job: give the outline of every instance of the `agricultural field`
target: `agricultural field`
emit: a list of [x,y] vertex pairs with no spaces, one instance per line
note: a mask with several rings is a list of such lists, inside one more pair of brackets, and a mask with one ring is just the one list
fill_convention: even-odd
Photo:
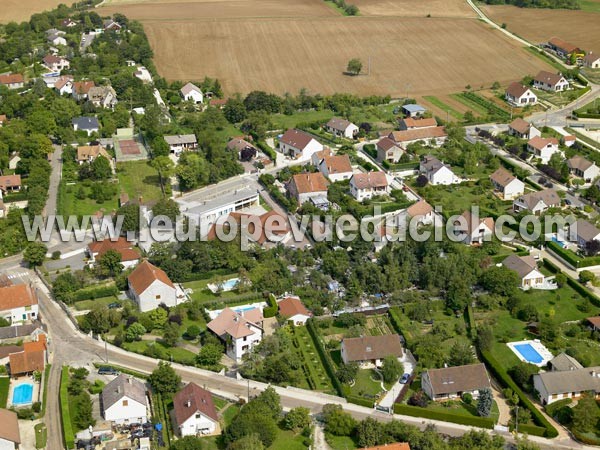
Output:
[[0,10],[0,23],[6,23],[12,21],[20,22],[21,21],[28,20],[33,13],[38,13],[52,9],[62,3],[68,3],[61,0],[2,0],[2,4]]
[[350,3],[357,5],[362,16],[390,16],[413,17],[425,17],[430,14],[433,17],[466,18],[475,17],[473,9],[469,7],[466,1],[460,0],[422,0],[418,2],[407,0],[356,0]]
[[[266,0],[219,2],[140,2],[128,4],[114,0],[98,11],[103,15],[119,12],[142,22],[155,53],[155,63],[160,74],[169,80],[197,79],[205,75],[219,79],[227,95],[237,92],[244,93],[257,89],[280,94],[295,93],[304,88],[313,93],[331,94],[337,92],[348,92],[360,95],[378,94],[391,96],[442,94],[459,91],[469,84],[475,87],[488,86],[494,81],[506,83],[548,67],[545,63],[479,21],[472,18],[468,6],[458,1],[431,0],[416,8],[406,0],[395,3],[388,17],[377,12],[386,5],[366,0],[360,17],[343,17],[320,0],[306,0],[291,4],[275,4]],[[363,60],[364,75],[351,77],[343,74],[351,57]],[[401,21],[396,19],[408,9],[413,16]],[[370,59],[370,75],[365,73]]]
[[[586,50],[590,49],[596,51],[600,41],[600,29],[598,25],[600,17],[597,12],[591,12],[584,10],[571,10],[531,9],[502,5],[495,6],[482,6],[484,13],[496,23],[501,24],[505,23],[508,30],[526,39],[535,44],[548,41],[552,37],[556,36],[568,41]],[[600,1],[588,2],[590,4],[596,4],[600,11]]]

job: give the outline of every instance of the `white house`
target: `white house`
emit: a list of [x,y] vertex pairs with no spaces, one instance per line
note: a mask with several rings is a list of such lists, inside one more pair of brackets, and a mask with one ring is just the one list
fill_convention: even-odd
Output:
[[312,155],[317,152],[323,151],[324,146],[309,134],[303,131],[295,129],[288,129],[281,137],[279,140],[279,148],[282,153],[296,159],[311,159]]
[[563,399],[571,398],[575,400],[579,398],[585,393],[591,393],[595,399],[600,398],[600,366],[556,371],[548,371],[533,375],[533,381],[534,389],[538,392],[540,400],[543,405],[547,405]]
[[10,74],[0,75],[0,86],[6,86],[9,90],[24,88],[24,78],[22,74],[18,74],[8,73]]
[[325,130],[337,137],[342,137],[350,139],[354,139],[358,133],[360,129],[356,125],[349,121],[341,118],[335,118],[330,119],[325,126]]
[[350,181],[350,194],[358,201],[362,201],[376,196],[389,194],[390,188],[385,172],[378,171],[376,172],[358,173],[353,175]]
[[185,294],[176,287],[163,270],[145,260],[134,269],[134,271],[128,276],[129,292],[134,301],[138,304],[140,311],[144,312],[156,309],[162,302],[167,306],[172,307],[186,300]]
[[50,55],[46,55],[42,61],[43,65],[49,70],[53,72],[59,72],[70,67],[70,63],[67,59],[60,56]]
[[421,385],[423,390],[428,397],[435,401],[440,401],[449,399],[460,398],[463,394],[468,393],[472,395],[475,399],[479,397],[481,391],[485,389],[491,389],[490,379],[484,364],[480,363],[460,366],[448,367],[437,369],[430,369],[423,372],[421,379]]
[[217,431],[219,422],[217,412],[213,402],[211,393],[192,382],[191,382],[173,396],[173,418],[180,437],[209,435],[213,434]]
[[323,197],[327,198],[328,184],[329,184],[321,172],[317,172],[313,173],[295,174],[287,185],[289,194],[296,199],[299,206],[315,197]]
[[16,170],[18,164],[21,160],[21,157],[18,155],[20,154],[15,154],[10,157],[8,165],[9,169],[14,170]]
[[412,220],[416,220],[420,224],[425,225],[432,224],[434,220],[435,216],[435,212],[433,207],[427,202],[423,198],[407,208],[406,212],[408,217]]
[[148,70],[148,69],[143,66],[141,66],[137,68],[138,69],[134,72],[134,76],[139,79],[144,83],[148,83],[152,82],[152,76]]
[[171,153],[173,153],[178,157],[183,151],[194,150],[198,148],[197,140],[195,134],[185,134],[187,135],[182,135],[164,136],[164,139],[169,146]]
[[71,95],[73,91],[73,77],[69,75],[65,75],[67,76],[62,76],[58,78],[54,84],[54,88],[58,91],[60,95],[68,94]]
[[560,152],[559,147],[559,141],[555,138],[545,138],[537,136],[528,141],[527,146],[528,151],[532,153],[537,157],[541,159],[544,164],[547,164],[550,160],[553,154]]
[[46,30],[47,42],[55,46],[61,45],[66,47],[67,43],[67,42],[65,38],[63,37],[67,34],[65,32],[54,29]]
[[535,214],[538,215],[546,211],[547,209],[555,207],[560,207],[561,200],[557,192],[553,189],[546,189],[538,192],[532,192],[515,198],[513,202],[513,210],[517,213],[524,211],[530,211]]
[[141,423],[147,422],[148,416],[148,405],[145,384],[129,375],[121,374],[104,387],[100,397],[102,410],[104,419],[118,424]]
[[526,290],[541,287],[545,282],[545,276],[538,270],[536,260],[531,256],[524,256],[510,255],[501,263],[504,267],[517,273],[520,279],[520,288]]
[[420,172],[426,176],[430,184],[435,185],[447,185],[459,183],[460,179],[453,173],[449,166],[446,165],[433,156],[425,156],[423,160],[420,163]]
[[485,241],[490,241],[494,231],[494,220],[490,217],[481,218],[474,216],[471,212],[467,210],[454,222],[455,229],[454,231],[456,236],[464,235],[462,242],[468,245],[480,245]]
[[332,182],[347,180],[352,177],[353,172],[349,156],[347,155],[337,155],[335,156],[325,156],[320,162],[318,166],[320,172]]
[[107,238],[101,241],[94,241],[89,243],[86,250],[89,258],[88,264],[91,266],[95,265],[98,259],[102,257],[105,253],[111,250],[120,254],[121,258],[121,264],[125,270],[136,266],[140,260],[140,255],[138,251],[134,249],[133,245],[123,237],[119,237],[116,241]]
[[533,105],[537,103],[537,96],[532,92],[530,88],[518,82],[512,82],[508,87],[505,92],[505,97],[506,101],[514,106],[519,107],[524,107],[529,105]]
[[589,52],[583,59],[585,67],[593,69],[600,69],[600,55],[592,52]]
[[342,359],[345,364],[355,362],[364,367],[376,366],[377,367],[381,366],[384,358],[388,356],[402,357],[403,351],[399,335],[397,334],[390,335],[370,336],[363,336],[355,338],[343,338],[341,345],[341,355]]
[[278,301],[279,315],[287,320],[292,322],[295,325],[305,325],[307,321],[312,315],[297,296],[286,296]]
[[195,104],[199,104],[203,103],[204,97],[203,93],[200,88],[191,83],[187,83],[186,85],[181,88],[180,93],[182,97],[185,101],[191,101],[195,103]]
[[569,89],[569,83],[563,75],[559,73],[558,74],[545,71],[541,71],[534,77],[533,81],[534,87],[542,90],[558,92],[563,91]]
[[524,194],[525,184],[505,169],[501,167],[494,172],[494,173],[490,175],[490,179],[496,191],[501,195],[504,200],[512,200],[517,197]]
[[0,289],[0,316],[14,324],[37,320],[39,314],[38,301],[37,297],[32,287],[26,284],[19,284],[2,287]]
[[98,133],[100,126],[97,117],[77,117],[72,119],[72,123],[74,131],[82,131],[86,132],[89,137],[93,133]]
[[257,308],[237,312],[227,307],[220,312],[217,317],[207,324],[207,328],[217,335],[225,344],[227,353],[231,358],[237,361],[241,360],[242,356],[250,351],[261,342],[263,333],[263,315],[261,310]]
[[521,139],[528,139],[528,140],[541,135],[541,131],[534,126],[530,123],[520,118],[517,118],[508,125],[508,131],[509,135],[517,137]]
[[600,176],[600,168],[596,164],[579,155],[576,155],[571,158],[567,160],[567,165],[569,169],[572,174],[583,179],[587,183],[591,182]]
[[596,226],[589,222],[583,219],[579,219],[569,227],[570,240],[576,240],[579,247],[585,250],[588,244],[593,241],[600,241],[600,230]]
[[19,448],[21,441],[18,419],[16,412],[6,409],[0,409],[0,450],[14,450]]

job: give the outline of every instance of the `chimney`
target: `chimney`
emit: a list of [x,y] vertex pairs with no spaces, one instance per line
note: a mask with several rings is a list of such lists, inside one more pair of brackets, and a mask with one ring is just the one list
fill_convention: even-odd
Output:
[[594,370],[593,369],[590,373],[590,374],[592,377],[596,377],[596,371]]
[[132,382],[132,377],[128,377],[127,380],[128,384],[130,384],[131,386]]
[[185,406],[189,408],[190,406],[191,408],[191,401],[188,399],[185,404]]

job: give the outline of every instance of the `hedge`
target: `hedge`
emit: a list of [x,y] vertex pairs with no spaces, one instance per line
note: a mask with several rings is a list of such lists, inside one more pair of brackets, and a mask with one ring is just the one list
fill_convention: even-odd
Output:
[[69,382],[69,366],[63,366],[61,374],[60,391],[60,403],[61,419],[62,423],[65,447],[68,449],[73,449],[75,445],[70,413],[68,399],[68,393],[67,389]]
[[264,153],[274,162],[276,161],[276,151],[274,150],[265,143],[262,141],[257,141],[256,144],[259,149]]
[[74,302],[80,301],[106,297],[117,295],[119,291],[115,284],[97,287],[86,288],[79,290],[74,293]]
[[323,347],[322,343],[316,330],[313,321],[315,319],[309,318],[306,323],[307,329],[311,337],[327,373],[331,380],[332,384],[339,396],[344,396],[342,385],[336,376],[336,371],[328,355]]
[[471,305],[468,305],[466,309],[465,310],[466,321],[468,325],[469,330],[469,334],[473,340],[476,336],[476,323],[475,323],[473,310]]
[[277,314],[278,310],[278,305],[275,298],[272,294],[268,294],[267,302],[269,306],[264,308],[263,310],[263,314],[264,318],[269,318],[273,317]]
[[588,300],[594,305],[600,307],[600,298],[593,294],[580,283],[576,280],[567,275],[567,284],[572,288],[578,293]]
[[120,366],[110,364],[106,364],[94,363],[94,365],[97,369],[104,368],[111,368],[115,369],[120,372],[126,374],[133,376],[137,378],[147,379],[149,375],[133,370]]
[[420,417],[428,419],[454,423],[482,428],[490,429],[494,429],[494,421],[492,418],[484,417],[459,415],[448,412],[436,411],[420,407],[396,403],[394,405],[394,413],[416,417]]
[[388,312],[390,319],[390,321],[393,327],[398,334],[403,336],[407,347],[410,348],[412,347],[411,344],[408,339],[406,334],[404,334],[400,325],[400,320],[398,316],[398,311],[397,307],[391,307]]
[[4,204],[5,203],[24,201],[28,200],[28,193],[25,191],[20,191],[22,192],[18,192],[7,194],[3,197]]
[[354,396],[347,396],[346,398],[348,402],[362,406],[370,408],[372,408],[374,404],[374,401],[362,397]]
[[588,445],[596,445],[596,446],[600,445],[600,438],[595,438],[588,436],[582,434],[573,429],[570,430],[576,439],[576,440]]
[[395,171],[412,170],[418,170],[419,166],[419,163],[411,163],[413,162],[406,163],[402,163],[394,164],[384,160],[381,165],[386,169]]
[[255,292],[251,292],[239,295],[231,298],[207,302],[203,302],[202,305],[205,308],[209,309],[214,308],[218,308],[224,305],[229,306],[235,306],[244,304],[251,300],[263,299],[263,294]]
[[600,256],[586,257],[581,257],[569,250],[566,250],[554,241],[545,242],[548,248],[549,248],[561,258],[576,268],[581,268],[593,266],[600,265]]
[[573,400],[570,398],[566,398],[568,399],[564,399],[557,401],[545,406],[545,410],[546,412],[550,417],[554,417],[557,411],[565,406],[571,404]]
[[[519,424],[518,427],[518,432],[523,433],[527,433],[528,435],[543,436],[544,436],[546,429],[542,427],[536,425],[526,424]],[[514,431],[514,425],[510,425],[510,431]]]
[[[523,406],[530,410],[533,419],[536,424],[543,428],[544,432],[541,436],[552,438],[558,436],[558,432],[536,407],[521,389],[508,374],[504,368],[495,360],[489,352],[485,350],[481,350],[480,353],[481,357],[496,378],[503,386],[511,389],[519,398]],[[532,429],[531,435],[532,434],[540,436],[540,434],[534,434],[541,430]]]

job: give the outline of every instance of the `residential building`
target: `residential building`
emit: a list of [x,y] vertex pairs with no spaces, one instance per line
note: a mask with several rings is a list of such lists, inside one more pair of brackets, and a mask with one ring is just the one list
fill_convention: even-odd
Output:
[[380,162],[386,161],[393,164],[398,162],[404,153],[404,150],[398,145],[393,140],[386,136],[379,140],[376,145],[377,153],[377,161]]
[[490,241],[494,231],[494,221],[492,217],[479,218],[467,210],[460,215],[461,219],[459,219],[454,222],[455,230],[455,236],[464,235],[462,242],[468,245],[481,245],[485,241]]
[[72,95],[74,82],[73,81],[73,77],[69,75],[59,77],[54,84],[54,88],[58,91],[60,95],[66,95],[64,94]]
[[435,118],[417,118],[408,117],[404,118],[399,118],[399,130],[403,131],[415,129],[437,127],[437,122]]
[[519,107],[523,107],[536,104],[538,100],[537,96],[533,93],[529,87],[524,85],[519,82],[512,82],[507,88],[505,92],[505,100],[514,106]]
[[248,241],[263,247],[268,247],[279,244],[287,244],[292,236],[291,229],[288,218],[282,215],[275,210],[271,210],[260,215],[240,212],[232,212],[223,220],[219,220],[210,227],[206,239],[211,240],[217,239],[219,230],[223,230],[224,233],[228,233],[231,222],[235,222],[238,228],[238,233],[245,232],[247,237]]
[[481,392],[485,389],[491,389],[490,378],[483,363],[473,364],[435,369],[429,369],[422,373],[421,380],[421,386],[426,395],[434,401],[438,401],[450,399],[461,398],[463,394],[471,394],[474,399],[478,398]]
[[11,170],[16,170],[19,162],[21,161],[21,158],[19,154],[13,154],[10,158],[9,160],[8,167]]
[[443,144],[447,138],[447,135],[443,126],[433,126],[435,127],[416,128],[400,131],[393,131],[387,136],[405,149],[409,144],[422,141],[428,145],[435,146],[439,146]]
[[421,116],[426,112],[426,108],[420,105],[416,104],[407,104],[402,106],[402,113],[407,117],[417,117]]
[[557,92],[564,91],[569,89],[569,83],[565,77],[561,74],[552,73],[547,71],[541,71],[533,78],[533,83],[534,87],[542,90],[549,91]]
[[[258,150],[253,144],[242,138],[232,138],[227,144],[227,149],[231,151],[235,151],[237,155],[239,160],[249,160],[253,158],[258,154]],[[247,157],[252,156],[249,158]]]
[[128,269],[137,265],[141,259],[140,254],[128,240],[124,237],[120,237],[116,240],[112,240],[107,238],[101,241],[94,241],[89,243],[86,250],[89,257],[88,265],[92,266],[96,264],[97,260],[110,250],[115,251],[121,255],[121,263],[124,269]]
[[582,55],[582,51],[576,46],[557,37],[552,37],[548,42],[548,46],[557,53],[557,55],[565,59],[570,58],[574,54],[577,56]]
[[204,97],[202,90],[193,84],[192,83],[188,83],[180,89],[180,94],[184,101],[191,101],[196,104],[200,104],[203,103]]
[[164,139],[169,146],[171,152],[178,156],[184,151],[196,150],[198,147],[198,143],[195,134],[188,134],[184,135],[180,135],[164,136]]
[[2,114],[1,116],[0,114],[0,127],[2,127],[5,123],[9,123],[8,122],[6,115]]
[[47,335],[47,327],[38,320],[35,320],[30,323],[26,323],[19,325],[13,325],[4,327],[0,327],[0,341],[4,344],[28,341],[37,341],[41,335]]
[[219,428],[219,421],[217,412],[210,392],[191,382],[173,396],[173,418],[180,437],[209,435],[214,434]]
[[74,27],[78,25],[78,22],[77,22],[70,18],[67,18],[61,21],[61,26],[63,27],[70,28]]
[[122,27],[120,24],[112,19],[108,19],[103,21],[103,27],[104,31],[113,31],[117,33],[121,31]]
[[378,171],[376,172],[358,173],[353,175],[350,181],[350,194],[358,201],[362,201],[373,198],[373,197],[383,195],[388,195],[390,191],[390,187],[385,172]]
[[185,295],[179,291],[163,270],[144,260],[134,270],[128,277],[129,292],[134,301],[138,304],[139,309],[143,312],[155,309],[162,303],[169,307],[173,307],[185,300]]
[[4,75],[0,75],[0,86],[6,86],[9,90],[24,88],[24,80],[23,75],[19,74],[6,74]]
[[143,66],[141,66],[137,68],[137,69],[134,73],[134,77],[138,78],[139,79],[144,83],[148,83],[152,82],[152,76],[148,70],[148,69]]
[[88,95],[90,91],[95,85],[94,81],[87,81],[83,81],[73,82],[72,93],[73,97],[78,101],[83,101],[88,99]]
[[312,155],[316,152],[322,151],[324,148],[322,144],[309,134],[303,131],[295,129],[288,129],[281,137],[279,140],[279,149],[283,154],[296,159],[311,159]]
[[0,177],[0,190],[4,193],[17,192],[21,190],[22,184],[21,175],[4,175]]
[[569,230],[569,238],[576,241],[579,247],[585,250],[589,243],[593,241],[600,241],[600,230],[594,225],[586,220],[582,219],[578,219],[574,224],[570,225]]
[[67,42],[65,38],[66,33],[55,29],[51,29],[46,31],[46,34],[47,42],[55,46],[61,45],[66,47],[67,43]]
[[312,317],[312,313],[304,306],[299,297],[295,296],[286,296],[278,301],[279,315],[289,321],[290,321],[295,325],[305,325],[307,320]]
[[323,151],[318,151],[312,154],[311,159],[311,163],[316,167],[318,167],[320,162],[326,157],[330,156],[334,156],[334,155],[333,151],[329,148],[328,147],[324,147]]
[[344,155],[328,156],[322,159],[318,167],[320,172],[332,182],[347,180],[352,177],[353,171],[349,156],[345,154]]
[[35,372],[44,372],[45,366],[47,362],[47,357],[46,334],[38,336],[38,341],[24,342],[22,350],[9,354],[10,375],[13,377],[33,374]]
[[596,164],[581,156],[576,155],[571,158],[567,160],[567,165],[571,173],[578,177],[583,178],[586,183],[589,183],[596,179],[600,174],[600,168]]
[[37,319],[39,314],[38,305],[38,300],[33,288],[26,284],[21,284],[0,287],[0,316],[14,324],[32,321]]
[[596,399],[600,398],[600,367],[597,366],[578,369],[559,371],[549,371],[536,374],[533,375],[533,385],[539,396],[542,405],[547,405],[563,399],[578,399],[585,393],[591,393]]
[[547,164],[550,160],[553,154],[560,152],[559,147],[559,141],[555,138],[544,138],[539,136],[533,138],[528,141],[527,146],[528,151],[532,153],[537,157],[541,159],[542,163]]
[[517,137],[521,139],[530,139],[541,136],[541,131],[537,129],[534,125],[520,118],[517,118],[508,125],[508,131],[509,135]]
[[392,443],[390,444],[385,444],[376,446],[363,449],[364,450],[411,450],[409,443]]
[[427,202],[423,199],[421,199],[406,209],[408,218],[416,220],[419,224],[424,225],[428,225],[434,223],[435,213],[434,208]]
[[72,123],[74,131],[82,131],[86,132],[89,137],[93,133],[98,133],[100,126],[97,117],[77,117],[72,119]]
[[600,69],[600,54],[590,52],[584,57],[583,61],[585,67],[592,69]]
[[294,175],[288,183],[287,188],[290,196],[295,198],[300,206],[312,198],[322,196],[327,197],[328,182],[321,172],[317,172],[315,173],[303,173]]
[[586,320],[589,324],[590,325],[592,330],[595,331],[600,331],[600,316],[596,316],[594,317],[588,317]]
[[567,147],[570,147],[574,145],[575,144],[577,140],[576,136],[572,135],[563,135],[561,138],[561,143]]
[[447,185],[459,183],[460,179],[453,173],[449,166],[443,163],[433,156],[425,156],[423,160],[420,163],[419,171],[427,177],[429,183],[433,185]]
[[576,359],[562,352],[548,362],[548,366],[551,371],[568,371],[582,369],[583,367]]
[[120,374],[105,386],[100,397],[102,414],[105,420],[121,425],[133,423],[143,423],[147,422],[148,416],[148,404],[146,390],[144,383],[126,374]]
[[525,184],[513,175],[507,170],[502,167],[500,167],[489,177],[495,189],[501,196],[505,200],[512,200],[515,198],[524,194]]
[[77,160],[80,165],[86,163],[92,163],[97,157],[102,156],[110,162],[112,158],[106,151],[102,145],[98,144],[99,145],[95,145],[79,146],[77,149]]
[[0,409],[0,450],[11,450],[18,449],[21,443],[20,433],[17,414],[16,412],[6,409]]
[[547,189],[537,192],[533,192],[517,197],[513,202],[513,208],[514,212],[530,211],[537,215],[538,215],[544,212],[549,208],[560,207],[561,203],[561,200],[557,192],[553,189]]
[[341,118],[333,117],[335,118],[330,119],[325,126],[325,130],[337,137],[341,137],[350,139],[354,139],[358,133],[360,129],[356,125],[349,121]]
[[261,342],[263,333],[263,322],[264,318],[260,309],[256,308],[238,312],[227,307],[220,312],[217,317],[207,324],[207,328],[217,335],[226,344],[226,351],[229,356],[237,361],[241,360],[242,356],[250,351]]
[[545,277],[538,269],[535,259],[531,256],[524,256],[510,255],[501,263],[504,267],[517,273],[520,279],[520,288],[526,290],[532,288],[538,288],[545,284]]
[[89,89],[88,94],[88,99],[93,105],[97,107],[108,108],[112,109],[118,102],[116,93],[112,86],[94,86]]
[[364,367],[375,365],[377,367],[381,366],[384,358],[388,356],[393,356],[397,358],[402,358],[403,352],[399,334],[390,334],[392,335],[370,336],[363,336],[355,338],[346,338],[342,339],[341,348],[341,355],[342,359],[345,364],[355,362]]

